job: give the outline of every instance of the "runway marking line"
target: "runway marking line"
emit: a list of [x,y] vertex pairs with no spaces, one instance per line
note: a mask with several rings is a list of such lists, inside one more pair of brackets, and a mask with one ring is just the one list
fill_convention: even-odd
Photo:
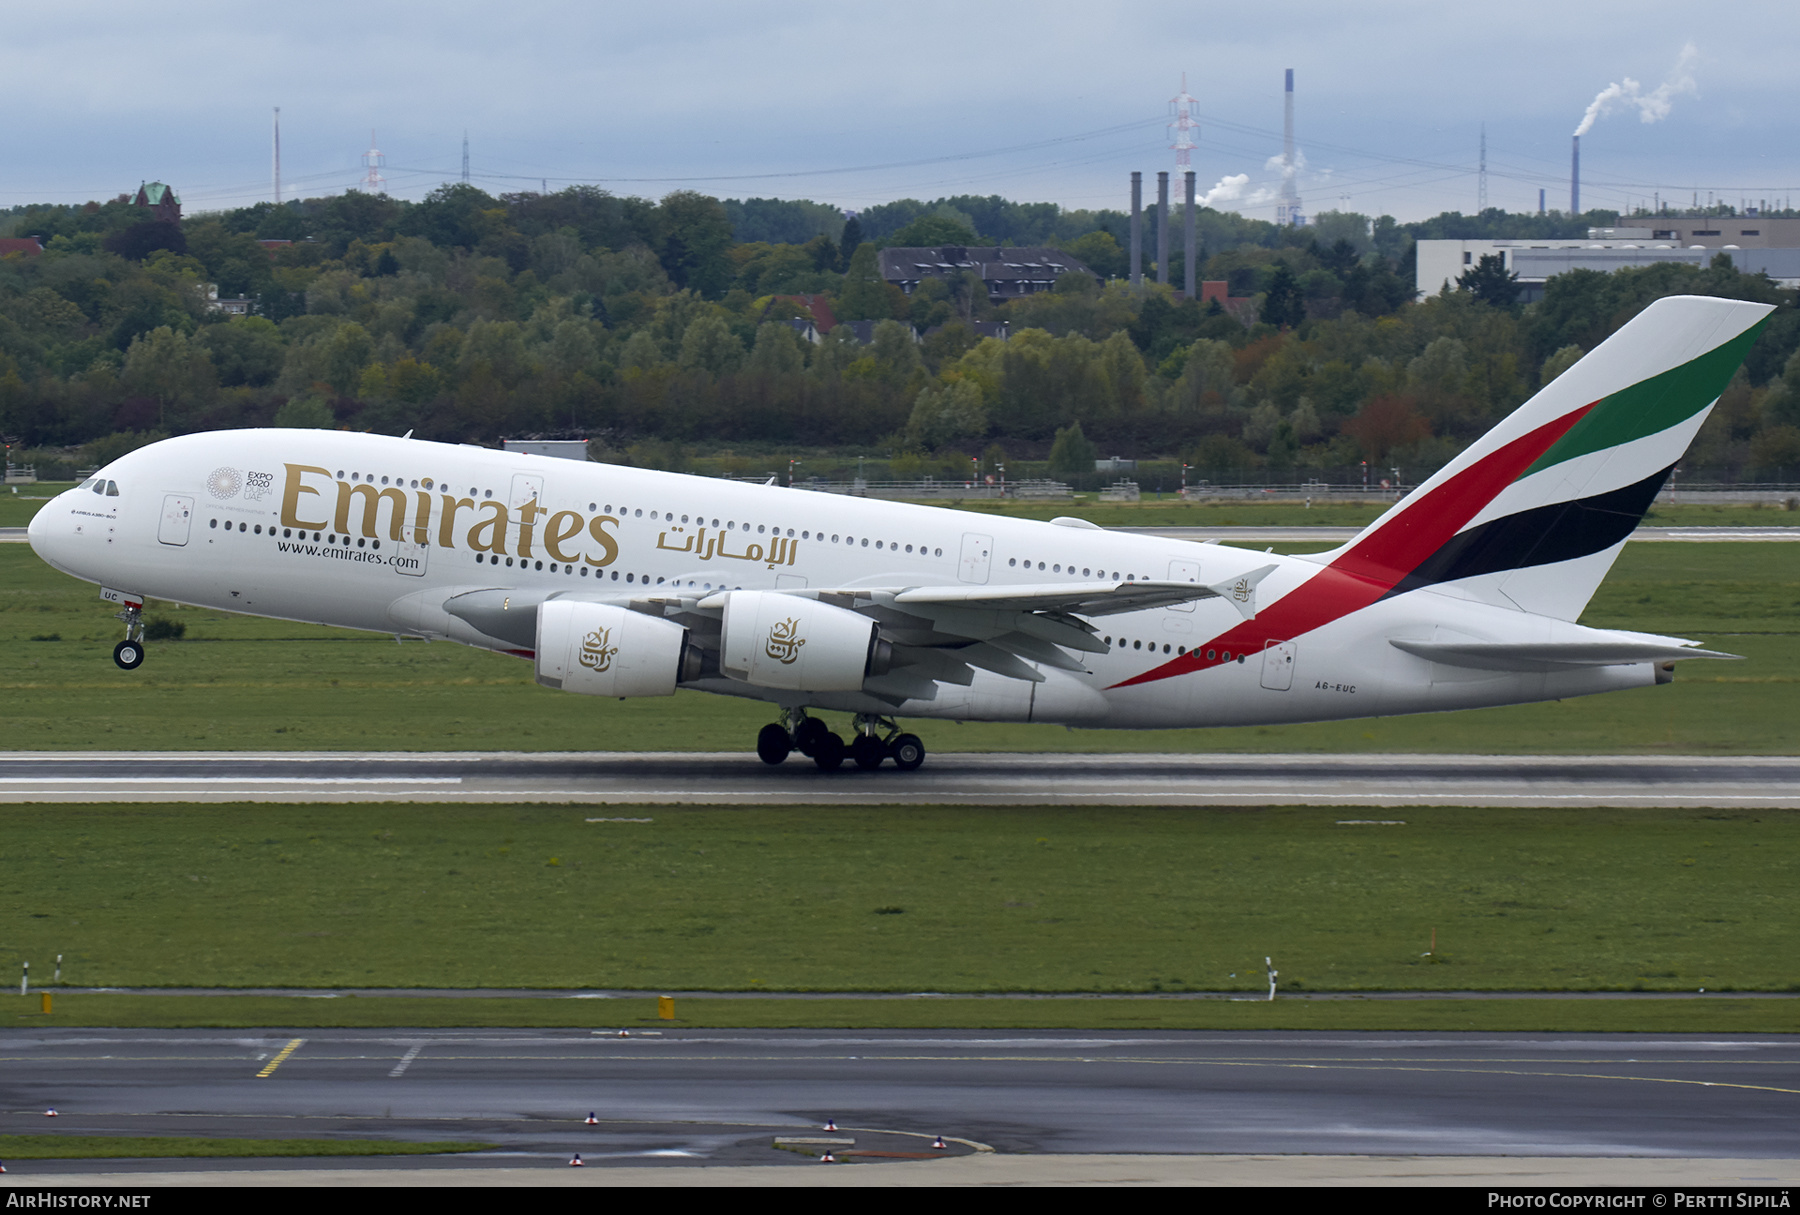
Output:
[[402,1076],[408,1067],[421,1052],[425,1044],[421,1042],[413,1045],[388,1074],[392,1079]]
[[302,1038],[297,1038],[290,1041],[262,1070],[257,1073],[257,1078],[267,1078],[306,1041]]

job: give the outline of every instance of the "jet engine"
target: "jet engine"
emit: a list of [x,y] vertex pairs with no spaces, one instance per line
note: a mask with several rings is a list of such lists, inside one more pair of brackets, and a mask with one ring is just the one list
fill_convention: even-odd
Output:
[[727,676],[764,688],[814,692],[859,691],[867,678],[887,673],[891,660],[891,644],[879,636],[879,625],[863,615],[810,599],[770,592],[738,591],[729,593],[724,606],[720,668]]
[[545,602],[538,608],[535,661],[536,681],[545,686],[584,694],[622,697],[671,696],[679,683],[699,677],[702,652],[690,643],[687,629],[673,622],[613,605],[558,599]]

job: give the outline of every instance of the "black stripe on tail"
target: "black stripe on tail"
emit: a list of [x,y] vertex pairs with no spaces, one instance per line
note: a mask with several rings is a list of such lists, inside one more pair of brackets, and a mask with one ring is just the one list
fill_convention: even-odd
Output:
[[1457,534],[1395,585],[1389,596],[1427,586],[1481,575],[1577,559],[1604,551],[1628,537],[1641,521],[1672,470],[1674,464],[1636,483],[1598,495],[1538,507],[1490,521]]

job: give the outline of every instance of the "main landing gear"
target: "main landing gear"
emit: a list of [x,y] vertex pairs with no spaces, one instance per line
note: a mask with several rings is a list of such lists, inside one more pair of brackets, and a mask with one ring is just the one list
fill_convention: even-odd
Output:
[[114,647],[113,656],[116,665],[125,670],[134,670],[142,664],[145,654],[143,639],[142,605],[129,603],[115,616],[126,624],[126,639]]
[[757,754],[766,764],[779,765],[795,750],[811,758],[821,771],[834,771],[848,758],[864,771],[878,769],[885,760],[892,759],[896,767],[905,772],[920,768],[926,755],[923,743],[916,735],[901,732],[893,719],[858,713],[852,722],[857,733],[848,745],[819,719],[807,715],[803,709],[785,711],[781,721],[764,726],[757,737]]

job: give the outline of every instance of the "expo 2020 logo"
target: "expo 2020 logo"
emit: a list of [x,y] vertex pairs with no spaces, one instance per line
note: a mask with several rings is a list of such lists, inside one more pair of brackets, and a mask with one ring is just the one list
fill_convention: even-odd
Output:
[[208,491],[217,499],[224,500],[234,497],[238,494],[242,485],[242,477],[238,470],[230,467],[220,467],[211,473],[207,482]]

